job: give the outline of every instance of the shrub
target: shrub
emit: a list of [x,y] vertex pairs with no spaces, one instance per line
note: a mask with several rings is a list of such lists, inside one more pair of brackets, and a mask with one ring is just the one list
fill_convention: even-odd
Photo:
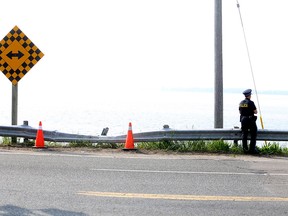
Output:
[[274,154],[281,155],[283,152],[282,148],[280,147],[279,143],[275,143],[274,141],[273,143],[267,142],[269,143],[265,143],[260,150],[261,154],[266,154],[270,155]]
[[215,140],[217,141],[212,141],[208,143],[207,150],[210,152],[225,152],[225,153],[229,152],[230,146],[230,144],[229,143],[222,140]]

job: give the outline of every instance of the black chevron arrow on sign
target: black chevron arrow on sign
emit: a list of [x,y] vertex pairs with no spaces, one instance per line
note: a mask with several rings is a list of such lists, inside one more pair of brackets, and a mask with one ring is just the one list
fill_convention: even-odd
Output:
[[19,53],[13,53],[11,50],[6,56],[10,58],[11,59],[14,57],[18,57],[18,60],[25,55],[20,51],[17,52]]

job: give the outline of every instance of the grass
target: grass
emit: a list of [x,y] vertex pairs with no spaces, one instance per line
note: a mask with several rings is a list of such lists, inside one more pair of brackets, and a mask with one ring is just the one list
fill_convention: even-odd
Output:
[[281,147],[278,143],[272,142],[274,143],[267,142],[269,143],[265,143],[260,150],[261,150],[261,154],[272,155],[283,155],[288,156],[288,148],[286,147]]
[[205,153],[203,152],[214,153],[229,153],[241,152],[233,148],[232,148],[230,143],[222,140],[212,141],[194,140],[196,141],[166,141],[149,143],[138,143],[136,147],[140,149],[155,150],[173,151],[180,152],[198,152]]
[[[220,140],[210,141],[198,140],[193,141],[170,141],[137,143],[137,149],[156,150],[172,151],[179,152],[188,152],[215,153],[238,154],[242,154],[244,153],[241,145],[239,145],[226,141]],[[261,155],[271,155],[288,156],[288,147],[281,147],[279,143],[268,143],[257,149],[259,149]]]
[[[213,153],[236,154],[243,154],[242,146],[234,143],[230,141],[218,140],[211,141],[199,140],[195,140],[193,141],[169,141],[147,142],[141,142],[135,144],[136,148],[140,150],[154,150],[169,151],[185,153]],[[110,148],[114,149],[118,148],[122,148],[125,146],[122,144],[113,144],[111,143],[97,144],[89,142],[77,142],[65,143],[45,142],[45,146],[55,148],[59,147],[78,148],[106,148]],[[281,147],[279,143],[273,142],[266,142],[263,146],[258,148],[261,155],[267,155],[288,156],[288,147]],[[11,137],[2,137],[0,145],[5,146],[11,146]],[[29,141],[24,142],[22,146],[29,147],[34,146],[34,141],[29,140]]]
[[2,137],[2,141],[1,144],[5,146],[7,146],[11,144],[11,137]]

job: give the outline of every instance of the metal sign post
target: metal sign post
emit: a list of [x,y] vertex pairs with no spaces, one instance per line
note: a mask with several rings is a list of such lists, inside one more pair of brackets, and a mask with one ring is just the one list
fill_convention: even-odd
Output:
[[12,85],[12,125],[17,125],[18,111],[18,84],[14,85]]
[[[12,117],[11,121],[12,125],[17,125],[18,123],[18,84],[14,85],[12,85],[12,111],[11,115]],[[13,143],[17,143],[17,137],[11,137],[12,144]]]
[[3,73],[12,83],[12,125],[17,125],[18,105],[18,83],[23,76],[41,59],[44,55],[26,35],[16,26],[0,41],[0,69]]

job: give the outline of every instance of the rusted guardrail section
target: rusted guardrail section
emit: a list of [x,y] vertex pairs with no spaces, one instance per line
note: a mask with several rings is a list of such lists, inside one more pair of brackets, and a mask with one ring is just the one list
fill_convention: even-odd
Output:
[[[178,141],[201,140],[241,140],[241,131],[238,129],[221,129],[199,130],[182,130],[162,129],[164,130],[157,131],[137,133],[133,134],[135,142],[150,142],[167,140],[170,141]],[[126,135],[112,136],[100,136],[73,134],[54,131],[43,130],[44,136],[45,141],[64,142],[69,142],[86,141],[94,143],[125,143]],[[29,139],[35,139],[38,129],[28,126],[0,126],[0,136],[5,137],[17,137]],[[276,141],[288,141],[288,131],[279,130],[275,130],[259,129],[258,134],[257,140]]]

